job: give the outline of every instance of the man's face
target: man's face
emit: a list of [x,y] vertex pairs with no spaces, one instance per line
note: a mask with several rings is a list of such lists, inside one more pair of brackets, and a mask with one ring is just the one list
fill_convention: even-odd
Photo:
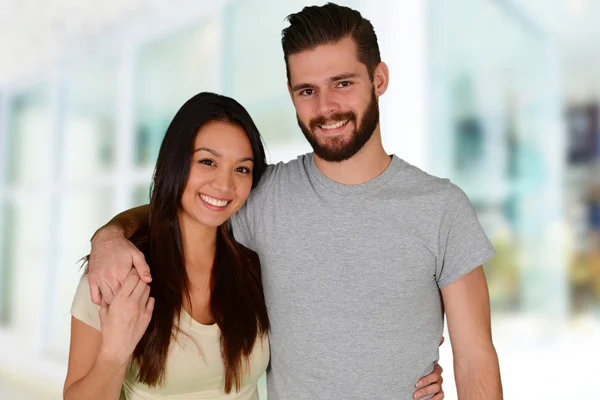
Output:
[[296,111],[299,126],[312,147],[316,155],[327,161],[338,162],[348,159],[358,152],[371,137],[379,122],[378,102],[373,83],[369,76],[367,67],[357,59],[355,42],[349,36],[336,43],[321,45],[313,49],[290,55],[287,60],[290,73],[290,92]]

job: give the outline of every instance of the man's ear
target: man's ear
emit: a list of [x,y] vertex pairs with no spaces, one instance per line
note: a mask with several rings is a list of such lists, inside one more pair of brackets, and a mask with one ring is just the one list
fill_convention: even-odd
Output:
[[381,96],[386,92],[389,82],[389,70],[388,66],[384,62],[380,62],[375,68],[373,75],[373,80],[375,93],[377,97]]

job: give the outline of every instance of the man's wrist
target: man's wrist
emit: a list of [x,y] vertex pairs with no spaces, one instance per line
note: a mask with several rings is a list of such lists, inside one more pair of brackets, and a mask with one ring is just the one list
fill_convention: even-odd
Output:
[[123,228],[119,226],[115,225],[106,225],[101,228],[95,232],[91,239],[92,247],[96,244],[104,242],[113,238],[123,238],[125,237]]

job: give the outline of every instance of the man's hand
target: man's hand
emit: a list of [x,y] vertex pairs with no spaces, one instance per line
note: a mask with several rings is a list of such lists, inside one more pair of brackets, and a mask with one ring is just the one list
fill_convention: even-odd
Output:
[[[422,378],[417,382],[416,386],[418,390],[413,393],[413,398],[417,400],[427,398],[430,400],[444,400],[444,394],[442,385],[443,381],[442,373],[443,371],[442,367],[437,363],[436,363],[432,372],[428,375]],[[439,345],[441,346],[445,340],[444,336],[442,336]],[[433,396],[431,397],[425,397],[427,396]]]
[[[436,363],[432,372],[428,375],[422,378],[417,382],[416,387],[419,389],[413,394],[413,398],[417,400],[426,398],[430,400],[444,400],[444,394],[442,386],[443,382],[442,374],[443,370],[441,366]],[[426,397],[431,396],[433,397]]]
[[88,279],[92,301],[98,305],[102,305],[102,298],[109,305],[121,288],[132,267],[136,269],[139,277],[143,282],[148,283],[152,280],[149,267],[145,260],[143,253],[139,251],[135,245],[125,238],[121,229],[111,226],[107,226],[98,230],[91,243],[91,251],[88,262],[89,266]]

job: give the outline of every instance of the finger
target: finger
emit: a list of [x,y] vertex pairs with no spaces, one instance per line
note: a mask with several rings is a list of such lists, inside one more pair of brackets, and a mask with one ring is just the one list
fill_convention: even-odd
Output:
[[[142,306],[143,305],[145,304],[145,300],[142,304],[141,300],[145,290],[148,286],[148,284],[144,282],[140,279],[138,277],[138,282],[131,294],[131,299],[140,302]],[[137,273],[136,276],[137,278]]]
[[117,280],[107,280],[106,282],[105,280],[105,285],[109,287],[111,292],[114,295],[112,296],[117,296],[120,291],[121,287],[122,287],[121,283]]
[[155,303],[155,298],[151,297],[149,297],[146,303],[146,307],[145,310],[151,315],[153,311]]
[[445,338],[446,337],[442,336],[440,342],[440,346],[445,342]]
[[431,395],[436,394],[441,391],[441,386],[438,384],[432,384],[416,391],[413,396],[414,399],[421,399],[424,397]]
[[149,297],[146,303],[144,313],[144,319],[149,323],[152,317],[152,315],[155,303],[155,299],[153,297]]
[[138,252],[133,254],[132,258],[133,266],[137,272],[140,279],[147,283],[151,282],[152,280],[150,269],[146,261],[144,256],[142,252]]
[[110,287],[114,295],[116,296],[122,286],[122,282],[124,282],[124,279],[119,278],[118,270],[117,273],[110,271],[101,276],[101,281],[105,281],[106,285]]
[[438,364],[435,364],[433,371],[429,374],[424,377],[423,377],[417,382],[416,387],[419,388],[424,387],[440,380],[441,379],[442,369]]
[[145,284],[145,286],[143,294],[141,296],[140,302],[142,305],[146,305],[150,295],[151,289],[151,287],[147,284]]
[[95,281],[91,282],[88,276],[89,288],[90,286],[90,292],[91,298],[94,304],[99,305],[101,305],[102,297],[99,286]]
[[112,290],[110,286],[105,282],[100,282],[99,289],[102,300],[106,302],[107,304],[111,304],[114,299],[115,295]]
[[119,293],[124,297],[129,297],[132,293],[140,281],[140,280],[135,270],[132,268],[128,274]]
[[105,318],[107,314],[108,310],[108,304],[103,300],[101,300],[101,307],[99,311],[100,320],[102,324],[102,322]]
[[443,391],[441,391],[429,399],[427,400],[442,400],[446,397],[445,396]]

